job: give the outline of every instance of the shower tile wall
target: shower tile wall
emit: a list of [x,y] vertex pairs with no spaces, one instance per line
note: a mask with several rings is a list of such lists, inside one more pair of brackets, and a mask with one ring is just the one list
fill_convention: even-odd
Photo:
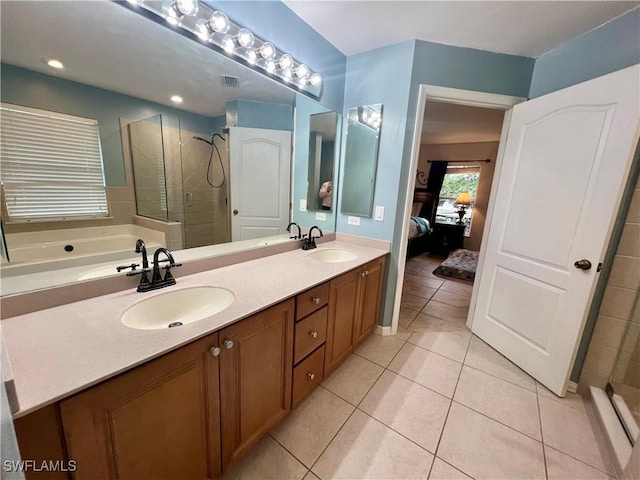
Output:
[[[640,290],[640,180],[634,191],[631,205],[627,215],[621,239],[615,256],[596,324],[580,379],[580,387],[593,385],[603,388],[612,374],[627,385],[640,388],[640,351],[638,346],[640,334],[640,307],[635,307]],[[615,363],[620,353],[620,360]]]

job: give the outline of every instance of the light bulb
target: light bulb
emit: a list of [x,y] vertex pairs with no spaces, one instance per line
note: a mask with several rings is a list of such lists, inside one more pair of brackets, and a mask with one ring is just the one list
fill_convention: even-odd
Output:
[[52,60],[47,61],[47,65],[48,65],[53,68],[59,69],[63,69],[64,67],[63,63],[61,61],[54,59],[50,59]]
[[297,78],[304,78],[308,76],[310,72],[308,67],[304,64],[300,64],[295,70],[294,72]]
[[279,62],[279,67],[283,70],[288,70],[293,64],[293,59],[290,55],[286,54],[285,54],[280,57],[278,64]]
[[206,41],[210,38],[210,29],[207,21],[203,19],[201,19],[196,22],[196,28],[195,26],[196,32],[198,37],[203,40]]
[[217,33],[226,33],[229,29],[230,23],[227,15],[220,11],[214,11],[209,20],[209,24],[212,30]]
[[177,103],[182,103],[183,101],[182,97],[181,97],[178,95],[174,95],[170,98],[172,102]]
[[225,35],[222,40],[221,45],[224,50],[228,53],[233,53],[235,46],[233,38],[231,35]]
[[255,64],[257,59],[257,55],[255,51],[253,50],[248,50],[246,54],[248,62],[253,65],[254,64]]
[[317,86],[321,84],[322,82],[322,76],[318,73],[314,73],[310,76],[309,81],[309,83],[314,86]]
[[252,46],[254,42],[254,37],[251,31],[245,28],[243,28],[238,31],[237,38],[238,44],[244,48],[248,48]]
[[274,73],[276,69],[276,65],[274,61],[272,60],[268,60],[265,64],[265,68],[268,73]]
[[269,42],[264,42],[266,43],[263,43],[259,50],[259,54],[265,59],[269,59],[275,56],[276,53],[274,45]]
[[179,12],[183,15],[191,16],[196,14],[198,11],[198,0],[175,0],[175,6]]
[[291,80],[293,74],[292,73],[291,69],[286,69],[284,70],[283,71],[283,76],[285,81],[288,82]]

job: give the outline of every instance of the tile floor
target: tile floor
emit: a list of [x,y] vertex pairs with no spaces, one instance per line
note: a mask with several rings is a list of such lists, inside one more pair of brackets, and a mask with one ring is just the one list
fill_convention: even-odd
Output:
[[579,395],[568,394],[564,399],[557,397],[468,331],[465,325],[471,290],[470,284],[435,277],[431,272],[442,260],[424,255],[408,261],[403,295],[399,334],[391,337],[372,336],[349,357],[309,398],[272,432],[239,464],[226,474],[225,479],[493,479],[615,479],[601,434],[588,405]]

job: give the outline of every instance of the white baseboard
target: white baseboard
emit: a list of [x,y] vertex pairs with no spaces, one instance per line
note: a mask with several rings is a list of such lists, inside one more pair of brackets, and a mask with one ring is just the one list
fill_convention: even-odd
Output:
[[377,325],[375,333],[382,336],[388,336],[392,335],[392,327],[390,326],[383,326]]
[[578,384],[574,382],[570,381],[567,384],[567,391],[571,393],[577,393],[578,391]]

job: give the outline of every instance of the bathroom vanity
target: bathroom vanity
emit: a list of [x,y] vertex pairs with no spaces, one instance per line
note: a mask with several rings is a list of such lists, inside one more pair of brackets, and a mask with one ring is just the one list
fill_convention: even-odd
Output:
[[[179,284],[166,290],[212,285],[229,289],[236,296],[233,305],[209,318],[176,328],[137,331],[120,324],[119,315],[148,295],[125,291],[4,320],[3,328],[12,360],[20,407],[15,423],[22,457],[37,460],[74,460],[78,466],[73,478],[217,478],[239,460],[245,453],[282,420],[375,329],[378,319],[386,250],[337,241],[323,244],[316,252],[335,250],[349,253],[350,260],[332,261],[313,259],[312,252],[292,251],[177,279]],[[72,328],[74,317],[77,323],[61,345],[51,346],[49,352],[33,352],[48,333],[43,331],[33,343],[19,345],[35,329]],[[79,310],[99,318],[78,317]],[[99,333],[105,338],[90,337]],[[60,472],[59,479],[69,474]]]

